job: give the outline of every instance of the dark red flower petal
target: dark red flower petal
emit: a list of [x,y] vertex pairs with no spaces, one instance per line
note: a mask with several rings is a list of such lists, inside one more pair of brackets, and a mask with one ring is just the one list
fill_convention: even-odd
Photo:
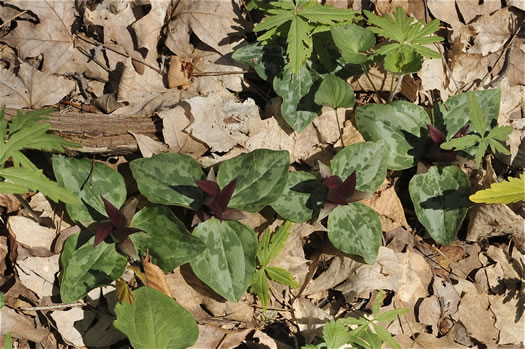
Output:
[[329,189],[335,190],[338,189],[341,184],[341,179],[337,176],[333,175],[328,177],[323,181],[324,186]]
[[122,228],[127,226],[127,220],[125,216],[121,213],[119,209],[115,207],[112,203],[107,200],[101,195],[102,200],[103,200],[106,212],[111,222],[114,226],[116,228]]
[[446,138],[444,133],[432,125],[428,124],[427,123],[427,127],[429,134],[429,135],[434,143],[438,145],[445,142]]
[[356,172],[354,171],[353,173],[349,175],[341,185],[339,188],[339,192],[340,191],[344,194],[345,198],[345,199],[351,196],[355,190],[356,182]]
[[465,126],[458,131],[453,137],[453,138],[457,138],[465,136],[468,130],[469,126],[470,125],[467,125]]
[[231,221],[246,219],[247,218],[240,210],[232,208],[226,208],[223,213],[222,215],[222,219],[224,220]]
[[216,200],[218,204],[221,211],[224,212],[226,209],[235,189],[237,183],[237,179],[234,179],[220,191],[216,198]]
[[212,181],[206,180],[196,180],[195,182],[199,187],[201,189],[205,192],[210,196],[214,198],[219,194],[220,190],[220,189],[217,183]]
[[93,247],[97,246],[98,244],[107,238],[107,237],[112,231],[114,227],[112,223],[110,222],[102,222],[97,225],[97,229],[95,235],[95,240],[93,244]]

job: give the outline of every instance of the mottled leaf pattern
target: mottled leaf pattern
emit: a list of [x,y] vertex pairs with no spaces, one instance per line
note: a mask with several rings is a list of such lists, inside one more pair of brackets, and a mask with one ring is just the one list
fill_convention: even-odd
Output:
[[432,166],[427,173],[415,175],[411,180],[409,184],[409,192],[418,218],[433,239],[442,244],[448,245],[453,242],[467,212],[469,206],[470,184],[468,178],[460,168],[456,166]]
[[238,49],[232,54],[232,58],[239,62],[252,66],[259,76],[264,80],[272,81],[275,75],[277,75],[283,68],[285,64],[284,59],[284,49],[279,45],[271,44],[263,45],[258,42],[244,46]]
[[385,143],[385,151],[389,151],[387,159],[387,168],[395,170],[402,170],[414,166],[424,153],[426,140],[426,132],[427,126],[430,122],[429,118],[423,108],[414,104],[402,101],[397,101],[389,104],[369,104],[358,108],[356,114],[356,119],[359,130],[363,136],[367,141],[376,141],[383,140]]
[[193,345],[197,340],[199,333],[197,325],[191,314],[172,298],[155,289],[145,286],[133,291],[135,302],[131,304],[125,303],[118,303],[115,307],[115,313],[117,318],[114,322],[114,326],[128,337],[133,348],[138,349],[148,349],[152,348],[161,349],[184,349]]
[[300,69],[299,73],[292,75],[288,65],[273,80],[274,91],[283,98],[281,109],[282,115],[286,121],[295,131],[299,132],[309,125],[317,115],[321,108],[314,103],[314,91],[311,91],[316,79],[315,75],[304,65]]
[[221,222],[214,217],[196,226],[192,234],[205,242],[206,248],[202,254],[191,262],[191,266],[197,277],[213,289],[216,293],[233,302],[238,301],[242,296],[250,284],[255,270],[255,261],[258,245],[258,241],[254,231],[250,228],[238,222],[232,221],[225,221]]
[[144,233],[139,232],[129,236],[133,242],[138,252],[141,256],[145,256],[148,250],[153,263],[157,265],[166,273],[170,272],[177,267],[194,259],[202,253],[205,247],[204,243],[198,238],[190,234],[183,223],[172,213],[168,207],[159,205],[152,205],[141,209],[134,217],[130,226],[141,229]]
[[70,303],[82,298],[90,291],[95,288],[107,285],[123,275],[127,262],[126,258],[115,250],[114,244],[109,244],[102,242],[93,248],[94,237],[93,232],[84,230],[69,237],[66,241],[60,259],[61,264],[63,268],[59,278],[60,282],[60,292],[61,298],[64,303]]
[[368,142],[351,144],[340,151],[335,155],[331,162],[331,172],[341,178],[345,178],[355,171],[357,175],[356,189],[365,192],[371,193],[378,189],[385,179],[387,167],[386,158],[388,154],[385,150],[385,143],[381,140],[374,142]]
[[333,245],[338,249],[346,253],[362,257],[365,263],[371,264],[375,261],[381,241],[382,230],[381,223],[377,214],[374,210],[367,206],[359,203],[351,203],[349,204],[336,207],[330,214],[328,218],[328,236]]
[[60,155],[53,155],[52,159],[53,169],[58,183],[80,198],[82,203],[79,205],[66,205],[67,212],[72,220],[87,223],[106,218],[106,211],[100,195],[102,195],[116,207],[121,207],[125,200],[127,193],[123,177],[117,172],[104,164],[97,162],[93,163],[91,159],[80,159],[70,158]]
[[279,198],[286,184],[288,174],[289,160],[289,153],[286,151],[276,151],[265,149],[258,149],[249,153],[242,154],[232,159],[227,160],[221,164],[217,177],[217,182],[222,189],[233,180],[237,178],[237,185],[228,206],[234,208],[250,212],[256,212]]
[[289,172],[286,185],[281,196],[276,201],[271,204],[272,208],[282,217],[293,222],[305,222],[311,219],[315,210],[323,203],[326,195],[326,191],[321,181],[309,173],[303,171]]
[[203,198],[203,194],[200,188],[196,185],[195,181],[203,178],[204,174],[198,163],[192,158],[186,155],[174,153],[162,153],[149,158],[136,159],[129,164],[134,177],[137,182],[140,191],[150,202],[168,205],[176,205],[196,210],[201,206]]

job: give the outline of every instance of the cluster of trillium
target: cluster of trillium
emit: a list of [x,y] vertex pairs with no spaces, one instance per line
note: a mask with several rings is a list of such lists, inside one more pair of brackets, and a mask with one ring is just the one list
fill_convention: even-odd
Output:
[[[218,184],[212,167],[209,172],[206,180],[195,180],[196,185],[207,195],[202,206],[196,212],[192,222],[192,226],[209,219],[214,216],[221,221],[234,221],[246,218],[240,210],[228,207],[229,202],[235,190],[237,183],[237,179],[233,180],[221,190]],[[109,220],[98,223],[95,234],[94,247],[110,236],[117,242],[117,248],[121,251],[135,260],[140,259],[128,235],[142,230],[129,226],[136,207],[136,202],[132,205],[125,205],[120,210],[103,197],[101,196]],[[320,172],[326,192],[325,201],[320,210],[316,220],[322,220],[339,205],[346,205],[352,202],[361,200],[371,195],[355,189],[357,176],[355,171],[348,176],[344,181],[338,176],[332,174],[327,166],[319,162]],[[430,141],[425,157],[428,161],[436,163],[450,163],[456,159],[457,152],[453,150],[443,150],[439,146],[446,141],[445,134],[431,124],[427,125]],[[465,126],[456,133],[453,138],[465,136],[469,126]]]

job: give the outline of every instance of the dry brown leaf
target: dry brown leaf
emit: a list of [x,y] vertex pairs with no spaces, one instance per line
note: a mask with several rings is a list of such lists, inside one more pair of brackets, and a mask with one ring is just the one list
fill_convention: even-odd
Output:
[[309,299],[302,297],[295,299],[293,304],[294,314],[299,329],[304,338],[306,343],[310,344],[317,336],[321,337],[322,335],[321,329],[326,322],[333,318],[325,311],[312,303]]
[[458,16],[456,9],[456,5],[454,0],[445,1],[439,0],[428,0],[427,5],[431,13],[438,19],[449,24],[454,27],[456,25],[461,23]]
[[178,88],[187,89],[190,84],[190,74],[187,68],[191,63],[184,61],[179,57],[175,55],[170,57],[169,69],[167,76],[169,88]]
[[5,274],[6,268],[6,260],[8,252],[7,236],[0,236],[0,276]]
[[15,266],[21,283],[40,297],[51,296],[56,295],[57,289],[53,292],[55,280],[55,275],[60,271],[59,262],[59,255],[55,255],[48,257],[37,257],[29,256],[24,258],[19,250],[23,248],[19,246],[18,249],[18,257]]
[[499,204],[475,204],[469,211],[469,224],[468,224],[466,240],[469,241],[479,241],[488,237],[512,235],[513,236],[520,237],[523,233],[523,229],[525,222],[524,218],[514,213],[507,205]]
[[489,53],[498,51],[503,48],[504,44],[512,36],[511,29],[512,15],[508,8],[506,7],[490,15],[484,15],[475,20],[471,25],[476,34],[473,46],[468,49],[467,53],[481,53],[484,57]]
[[449,333],[449,335],[442,337],[438,338],[431,334],[426,333],[422,333],[415,339],[414,343],[418,345],[423,348],[435,348],[460,349],[464,348],[464,347],[454,342],[454,338],[453,333]]
[[438,297],[440,303],[441,309],[440,314],[440,319],[445,318],[453,314],[457,311],[460,300],[460,296],[454,288],[451,282],[443,279],[435,275],[432,286],[434,295]]
[[130,131],[128,132],[135,137],[138,146],[141,153],[144,158],[149,158],[157,154],[168,151],[168,147],[164,144],[158,141],[154,140],[150,137],[145,135],[134,133]]
[[143,259],[144,272],[146,279],[146,285],[159,291],[170,297],[173,297],[165,274],[159,267],[151,262],[149,256],[148,256]]
[[485,1],[480,3],[478,0],[456,0],[457,7],[463,18],[465,24],[469,24],[471,21],[480,16],[486,15],[490,15],[500,9],[501,9],[501,3],[497,1]]
[[22,216],[12,216],[8,218],[7,227],[11,235],[15,238],[18,243],[30,248],[35,248],[42,247],[48,250],[51,250],[52,243],[56,236],[55,230],[41,226],[32,219]]
[[0,335],[7,336],[9,332],[14,338],[25,339],[39,344],[49,333],[49,329],[39,328],[35,328],[33,320],[29,317],[18,313],[14,310],[5,306],[0,309],[0,316],[1,322],[0,331]]
[[0,194],[0,206],[5,207],[6,209],[6,213],[11,213],[17,211],[22,208],[22,205],[18,199],[13,195],[4,194]]
[[352,259],[344,256],[335,256],[331,261],[329,267],[313,280],[308,285],[302,294],[306,296],[329,290],[347,279],[360,264]]
[[441,311],[440,302],[436,294],[431,296],[423,299],[419,305],[417,309],[418,315],[418,319],[421,323],[432,327],[432,334],[437,336],[439,332],[438,329],[438,324],[441,318]]
[[500,330],[498,344],[511,344],[518,345],[522,344],[525,338],[525,315],[523,311],[524,297],[517,291],[514,296],[502,295],[489,295],[490,309],[494,314],[496,318],[495,327]]
[[313,122],[319,133],[320,137],[319,139],[322,143],[331,144],[335,143],[340,137],[340,129],[343,125],[345,118],[346,109],[342,108],[338,108],[336,113],[333,108],[324,106],[320,115],[315,118]]
[[199,335],[196,343],[189,348],[196,349],[206,348],[225,349],[234,348],[240,345],[248,334],[252,331],[251,329],[233,330],[227,330],[211,324],[205,324],[203,325],[199,324]]

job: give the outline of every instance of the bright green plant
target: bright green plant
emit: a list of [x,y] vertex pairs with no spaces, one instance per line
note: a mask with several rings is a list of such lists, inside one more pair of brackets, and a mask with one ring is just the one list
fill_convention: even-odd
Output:
[[[6,194],[22,194],[32,191],[39,191],[55,202],[62,201],[72,205],[80,203],[78,197],[49,179],[25,156],[22,150],[27,149],[33,149],[47,151],[63,152],[65,147],[79,147],[79,145],[47,132],[51,126],[46,117],[54,109],[44,109],[23,113],[17,110],[17,115],[9,121],[5,119],[5,108],[1,108],[0,113],[0,179],[0,192]],[[12,167],[6,167],[7,163],[12,161]]]
[[[383,343],[394,349],[400,349],[400,345],[395,342],[390,333],[379,323],[389,323],[399,316],[407,313],[409,309],[394,309],[383,313],[379,313],[381,304],[383,299],[383,291],[381,290],[378,294],[373,305],[371,318],[360,317],[358,318],[343,318],[331,321],[324,325],[323,330],[323,340],[319,343],[315,345],[311,344],[303,346],[302,349],[319,349],[323,348],[332,349],[337,349],[346,346],[350,348],[381,348]],[[351,330],[349,326],[353,327]]]
[[282,268],[269,265],[272,260],[276,258],[284,246],[289,236],[289,230],[291,226],[291,222],[286,222],[272,235],[269,228],[264,231],[262,239],[259,243],[257,254],[257,258],[259,267],[253,275],[250,287],[251,291],[257,295],[265,310],[269,303],[270,297],[270,292],[269,279],[287,286],[294,288],[300,287],[298,283],[288,271]]
[[478,191],[474,194],[470,196],[470,200],[477,203],[498,203],[507,204],[521,201],[525,201],[525,175],[521,174],[519,179],[511,177],[506,181],[491,184],[490,188]]

